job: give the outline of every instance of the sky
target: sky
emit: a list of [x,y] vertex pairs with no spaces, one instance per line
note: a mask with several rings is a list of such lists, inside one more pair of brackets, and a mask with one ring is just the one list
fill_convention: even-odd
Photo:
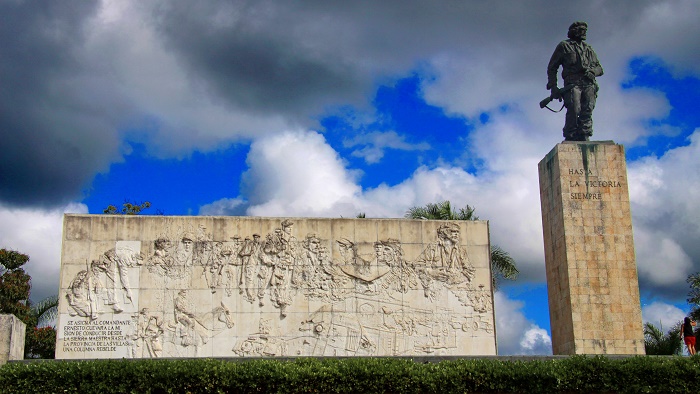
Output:
[[151,201],[151,212],[172,215],[227,215],[344,217],[402,217],[409,207],[446,200],[459,207],[470,204],[480,218],[489,220],[492,242],[504,248],[516,261],[521,273],[517,282],[503,284],[495,294],[499,354],[551,354],[537,164],[562,138],[563,115],[539,109],[538,102],[546,96],[546,63],[574,20],[588,22],[588,38],[604,68],[594,119],[594,140],[612,140],[625,146],[643,319],[668,328],[688,312],[686,276],[700,270],[700,205],[694,202],[700,191],[700,45],[700,2],[695,0],[539,1],[396,1],[368,2],[326,1],[143,1],[0,0],[0,246],[31,255],[26,269],[33,278],[32,299],[36,301],[57,293],[63,213],[100,213],[108,204]]

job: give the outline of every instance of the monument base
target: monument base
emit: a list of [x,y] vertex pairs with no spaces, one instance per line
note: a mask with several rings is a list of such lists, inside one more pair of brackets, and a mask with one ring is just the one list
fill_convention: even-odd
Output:
[[550,315],[553,351],[554,355],[585,354],[645,354],[631,218],[624,148],[611,141],[591,141],[587,142],[564,142],[556,145],[538,165]]
[[24,357],[24,350],[26,330],[26,325],[18,318],[11,314],[0,314],[0,366],[11,360],[22,360]]

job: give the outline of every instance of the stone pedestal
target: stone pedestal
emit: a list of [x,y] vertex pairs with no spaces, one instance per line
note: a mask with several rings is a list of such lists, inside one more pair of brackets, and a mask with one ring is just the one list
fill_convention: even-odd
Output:
[[0,366],[6,363],[10,360],[22,360],[24,357],[24,349],[26,330],[26,325],[18,318],[11,314],[0,314]]
[[633,238],[624,148],[611,141],[565,142],[556,145],[538,165],[540,188],[553,353],[557,355],[580,354],[645,354],[644,342]]

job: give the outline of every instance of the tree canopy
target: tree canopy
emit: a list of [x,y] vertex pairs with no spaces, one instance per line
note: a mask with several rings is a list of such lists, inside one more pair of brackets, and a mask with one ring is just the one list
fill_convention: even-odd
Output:
[[25,349],[25,358],[54,358],[56,337],[56,330],[49,325],[55,318],[57,311],[58,296],[54,296],[40,302],[33,306],[30,300],[31,278],[22,268],[29,260],[29,256],[16,251],[5,249],[0,249],[0,294],[0,313],[13,314],[26,324]]
[[419,219],[446,220],[479,220],[478,216],[475,215],[475,208],[468,205],[464,208],[454,209],[449,200],[436,203],[429,203],[424,206],[418,206],[410,208],[405,215],[406,218]]
[[121,209],[114,205],[110,205],[106,208],[102,210],[104,214],[111,214],[134,215],[138,215],[142,213],[142,211],[151,207],[151,203],[149,201],[145,201],[140,203],[133,203],[127,200],[123,204]]
[[12,314],[24,322],[29,327],[32,320],[31,309],[29,305],[29,299],[31,282],[31,278],[21,267],[29,261],[29,256],[16,251],[4,249],[0,249],[0,262],[2,273],[0,276],[0,311],[3,313]]
[[644,326],[645,350],[647,355],[682,355],[682,345],[680,335],[680,326],[676,326],[664,334],[663,330],[648,322]]
[[689,275],[686,280],[689,285],[690,289],[688,296],[687,301],[691,306],[690,316],[693,320],[698,321],[700,320],[700,272],[693,274]]

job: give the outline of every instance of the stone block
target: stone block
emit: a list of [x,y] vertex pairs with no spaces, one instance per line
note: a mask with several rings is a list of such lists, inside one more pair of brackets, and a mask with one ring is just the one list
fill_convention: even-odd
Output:
[[22,360],[24,357],[24,350],[26,330],[26,326],[20,319],[13,315],[9,314],[0,314],[0,366],[6,363],[10,360]]
[[102,358],[328,356],[496,355],[496,340],[487,221],[437,221],[393,219],[326,219],[302,218],[207,217],[65,215],[56,359]]
[[[545,256],[554,354],[644,354],[644,349],[635,343],[643,343],[643,336],[627,179],[623,147],[612,142],[565,142],[555,146],[539,164],[540,191],[545,245]],[[580,319],[582,330],[573,330],[572,312],[577,323]],[[562,335],[571,331],[574,335]],[[638,341],[628,343],[624,340]]]

